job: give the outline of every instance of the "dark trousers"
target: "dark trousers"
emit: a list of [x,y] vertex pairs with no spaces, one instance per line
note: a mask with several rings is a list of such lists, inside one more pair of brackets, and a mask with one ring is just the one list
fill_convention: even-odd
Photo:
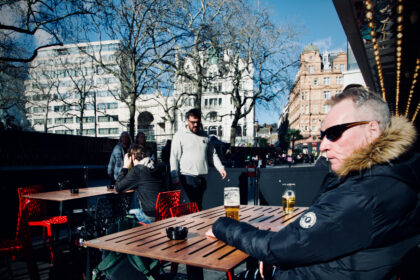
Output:
[[[183,194],[181,194],[181,199],[180,197],[181,203],[192,202],[196,202],[199,209],[200,210],[202,210],[202,202],[204,193],[207,185],[206,186],[206,181],[204,176],[199,176],[181,175],[180,178],[181,183],[185,192],[184,196]],[[187,198],[185,195],[186,194]]]

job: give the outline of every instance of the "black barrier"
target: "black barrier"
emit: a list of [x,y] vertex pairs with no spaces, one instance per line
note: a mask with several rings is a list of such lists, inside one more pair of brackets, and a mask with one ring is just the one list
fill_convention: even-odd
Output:
[[[283,183],[295,183],[296,195],[296,206],[310,206],[313,201],[316,197],[320,190],[320,186],[325,176],[328,172],[328,167],[296,167],[292,168],[263,168],[259,169],[259,179],[260,205],[282,205],[282,196],[284,192],[284,188]],[[222,180],[218,171],[214,168],[210,168],[207,177],[207,188],[204,194],[203,203],[203,209],[208,209],[217,206],[223,205],[223,188],[229,186],[239,186],[241,194],[241,204],[247,204],[248,191],[247,187],[248,183],[247,171],[246,168],[227,168],[227,179]]]
[[295,183],[296,201],[296,206],[302,206],[306,207],[310,206],[317,195],[319,193],[321,184],[325,176],[328,172],[328,167],[297,167],[293,168],[274,168],[260,169],[260,182],[259,186],[260,192],[260,205],[275,205],[279,206],[282,205],[282,196],[285,190],[284,183]]

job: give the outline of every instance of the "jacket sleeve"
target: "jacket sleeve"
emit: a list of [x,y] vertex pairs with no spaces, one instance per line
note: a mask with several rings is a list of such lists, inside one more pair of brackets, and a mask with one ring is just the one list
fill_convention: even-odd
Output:
[[115,149],[116,151],[115,146],[111,154],[109,164],[108,162],[107,172],[108,174],[112,174],[113,177],[114,175],[114,169],[116,162],[115,153]]
[[213,164],[218,171],[223,170],[224,170],[224,167],[222,163],[219,158],[215,148],[214,149],[213,143],[212,145],[209,141],[208,146],[208,151],[207,149],[208,154],[207,156],[211,164],[212,162]]
[[[213,226],[213,231],[216,237],[225,242],[264,262],[285,268],[312,264],[327,261],[367,247],[371,241],[371,215],[368,204],[373,202],[367,200],[363,195],[357,196],[353,194],[350,198],[341,196],[330,197],[325,201],[319,201],[314,206],[309,208],[301,217],[277,232],[259,230],[253,226],[226,218],[219,219]],[[316,220],[310,225],[305,218],[305,214],[313,213]]]
[[134,167],[129,170],[126,168],[122,168],[122,169],[117,178],[115,186],[115,191],[117,192],[121,192],[136,187],[136,183],[138,182],[138,176],[136,176],[136,171]]
[[171,144],[170,159],[170,165],[172,181],[175,182],[179,181],[179,164],[182,152],[181,141],[179,133],[176,133],[173,139]]

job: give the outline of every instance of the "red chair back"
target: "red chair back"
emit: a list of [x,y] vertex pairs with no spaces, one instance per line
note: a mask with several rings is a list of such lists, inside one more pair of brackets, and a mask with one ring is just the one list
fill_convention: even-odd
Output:
[[26,207],[26,217],[28,221],[39,220],[45,218],[46,212],[45,201],[23,197],[23,195],[26,195],[34,193],[38,193],[43,191],[42,185],[36,185],[34,186],[30,186],[19,188],[18,187],[19,208],[18,219],[22,218],[22,213],[23,207]]
[[199,212],[198,206],[197,206],[196,202],[188,202],[190,203],[185,203],[178,206],[172,207],[170,209],[171,217],[178,217],[189,214]]
[[164,219],[171,217],[170,210],[171,207],[174,207],[179,205],[180,195],[181,191],[179,190],[175,190],[177,191],[160,192],[158,195],[155,208],[155,219],[156,221]]

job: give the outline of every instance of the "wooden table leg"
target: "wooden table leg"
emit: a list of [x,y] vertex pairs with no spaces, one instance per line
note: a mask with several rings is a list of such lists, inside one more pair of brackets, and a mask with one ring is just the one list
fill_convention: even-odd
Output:
[[187,279],[190,280],[204,280],[203,272],[203,268],[186,265],[187,271]]

